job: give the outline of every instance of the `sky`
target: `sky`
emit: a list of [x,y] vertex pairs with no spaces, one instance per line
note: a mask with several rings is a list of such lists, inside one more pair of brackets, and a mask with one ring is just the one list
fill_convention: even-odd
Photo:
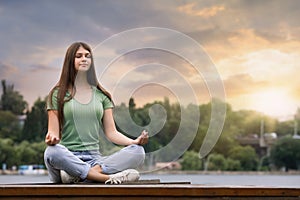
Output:
[[[224,92],[226,102],[230,104],[233,110],[249,109],[258,111],[271,116],[283,119],[292,118],[300,104],[300,81],[298,72],[300,68],[300,2],[296,0],[212,0],[208,1],[200,0],[150,0],[92,0],[86,1],[68,0],[0,0],[0,80],[4,79],[23,95],[30,106],[39,97],[44,98],[58,81],[66,49],[74,42],[81,41],[88,43],[93,49],[98,78],[102,85],[112,93],[115,101],[128,103],[129,97],[134,97],[138,106],[154,100],[162,100],[165,96],[181,103],[196,102],[200,104],[206,103],[212,98]],[[158,48],[146,48],[153,45]]]

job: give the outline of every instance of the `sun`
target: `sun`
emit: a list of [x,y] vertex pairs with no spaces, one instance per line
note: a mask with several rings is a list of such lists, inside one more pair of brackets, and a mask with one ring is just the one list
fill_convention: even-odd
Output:
[[256,93],[252,95],[252,105],[253,109],[254,109],[267,115],[268,115],[279,118],[282,117],[292,117],[292,115],[296,113],[297,106],[294,100],[290,97],[286,91],[282,90],[275,89],[271,89],[262,92]]

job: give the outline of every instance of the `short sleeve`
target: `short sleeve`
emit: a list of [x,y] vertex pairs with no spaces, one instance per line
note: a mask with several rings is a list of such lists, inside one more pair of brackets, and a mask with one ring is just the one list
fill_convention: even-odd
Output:
[[58,96],[57,98],[58,94],[58,89],[55,89],[53,92],[51,98],[49,95],[47,102],[47,110],[58,110],[58,101],[57,103]]
[[114,106],[113,102],[105,95],[104,94],[102,105],[103,103],[103,108],[104,110],[107,109],[115,107]]

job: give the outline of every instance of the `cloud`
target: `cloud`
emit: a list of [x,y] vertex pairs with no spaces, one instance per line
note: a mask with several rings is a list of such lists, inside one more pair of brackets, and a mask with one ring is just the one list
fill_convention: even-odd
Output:
[[223,5],[216,5],[209,7],[207,7],[199,9],[196,8],[196,3],[194,2],[192,3],[182,5],[177,8],[179,12],[181,12],[185,14],[193,16],[197,16],[207,18],[215,16],[220,12],[226,9],[225,8]]
[[[143,50],[134,51],[122,56],[109,66],[101,78],[101,82],[105,87],[107,89],[112,92],[116,102],[127,102],[132,94],[133,90],[138,90],[139,95],[144,94],[144,96],[139,98],[143,103],[146,98],[150,101],[155,100],[154,95],[159,99],[163,99],[166,96],[171,96],[168,92],[163,93],[168,89],[176,95],[184,97],[181,103],[191,103],[191,97],[196,96],[201,100],[197,103],[203,102],[209,98],[208,92],[203,79],[196,69],[184,59],[179,56],[166,51],[163,51],[155,49],[141,49]],[[191,93],[192,90],[195,94]]]
[[4,63],[0,61],[0,73],[1,79],[5,79],[5,77],[10,77],[14,75],[19,71],[17,67],[11,64],[5,63]]
[[256,81],[248,74],[237,74],[227,78],[224,82],[226,93],[228,97],[229,98],[233,98],[237,96],[248,94],[259,91],[268,86],[269,86],[269,83],[265,81]]
[[[250,94],[262,88],[281,85],[286,90],[291,90],[295,97],[298,96],[299,86],[296,80],[299,68],[300,42],[300,4],[296,0],[250,1],[221,1],[217,0],[205,1],[179,1],[165,0],[141,1],[137,0],[129,1],[101,1],[91,0],[83,5],[82,1],[78,0],[70,1],[47,1],[29,0],[25,1],[1,1],[0,6],[0,15],[1,19],[0,24],[1,31],[0,40],[2,48],[0,50],[0,76],[15,84],[17,89],[22,89],[21,93],[26,94],[26,100],[35,98],[39,95],[44,96],[52,86],[57,81],[65,52],[68,46],[75,41],[84,41],[94,47],[107,38],[122,31],[134,28],[148,26],[170,28],[186,34],[191,37],[202,46],[215,63],[225,84],[228,97],[240,97],[244,94]],[[118,59],[109,70],[109,75],[102,78],[103,83],[110,86],[127,72],[133,70],[134,74],[132,83],[128,83],[128,87],[139,83],[144,79],[156,81],[165,80],[183,90],[181,83],[170,74],[157,70],[144,68],[139,70],[133,67],[153,62],[161,63],[175,70],[190,83],[200,93],[207,93],[203,81],[197,71],[188,63],[179,56],[173,55],[169,52],[151,51],[143,51],[141,52],[133,52]],[[117,54],[118,50],[104,49],[103,53],[96,50],[97,56],[100,60]],[[180,46],[187,54],[194,54],[194,49],[186,48],[177,41],[170,39],[170,46]],[[147,44],[152,38],[143,38],[143,44]],[[97,62],[97,67],[102,70],[101,62]],[[158,90],[157,95],[163,94],[163,90]],[[121,47],[126,41],[117,44]],[[239,106],[246,105],[246,100]],[[136,39],[140,39],[140,35],[136,35]],[[197,57],[201,61],[201,56]]]
[[61,70],[59,68],[55,68],[50,66],[39,64],[41,65],[36,64],[38,65],[31,65],[29,68],[29,73],[41,72],[41,71],[45,73],[47,73],[47,71],[57,71]]

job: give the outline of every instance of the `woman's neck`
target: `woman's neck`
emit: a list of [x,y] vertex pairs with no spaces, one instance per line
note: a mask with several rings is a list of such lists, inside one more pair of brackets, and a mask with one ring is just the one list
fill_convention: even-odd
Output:
[[75,94],[73,93],[74,94],[73,98],[79,102],[83,104],[86,104],[90,102],[92,98],[92,89],[90,84],[88,83],[87,78],[87,73],[83,72],[78,72],[76,77],[74,85],[75,87]]
[[85,72],[80,72],[80,70],[77,74],[75,81],[75,83],[74,83],[76,88],[78,89],[81,88],[90,88],[90,85],[87,80],[87,73]]

